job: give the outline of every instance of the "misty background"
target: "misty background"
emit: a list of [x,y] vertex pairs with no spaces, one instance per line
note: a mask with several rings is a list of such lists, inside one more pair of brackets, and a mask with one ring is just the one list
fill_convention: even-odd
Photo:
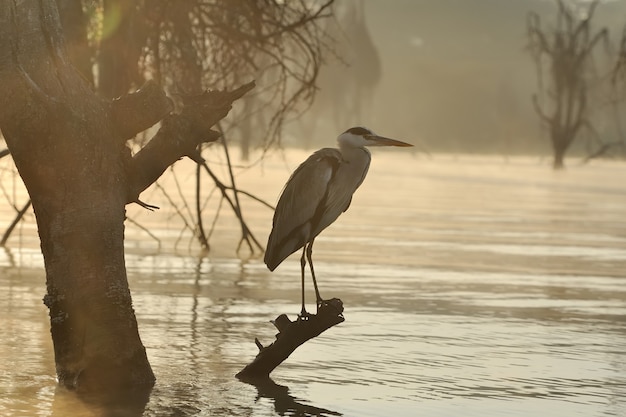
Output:
[[[393,1],[366,0],[337,3],[337,20],[328,24],[339,40],[336,57],[330,57],[320,73],[318,94],[314,106],[288,129],[287,142],[308,147],[328,146],[340,132],[353,125],[364,125],[387,135],[411,141],[430,151],[511,154],[549,154],[551,150],[548,136],[532,106],[531,95],[539,93],[536,67],[527,49],[526,19],[530,11],[538,12],[545,28],[551,27],[556,18],[556,2],[543,0],[397,0]],[[605,1],[598,7],[592,21],[592,32],[607,26],[612,44],[609,48],[599,47],[596,62],[599,77],[609,71],[626,18],[626,1]],[[596,92],[596,102],[591,104],[591,118],[595,129],[607,140],[618,135],[616,112],[605,105],[610,91]],[[586,131],[573,144],[572,155],[584,148]]]
[[[302,118],[290,109],[281,151],[262,153],[263,163],[231,164],[230,148],[234,159],[275,144],[262,131],[282,131],[283,124],[270,119],[289,98],[275,71],[277,63],[258,53],[247,67],[238,59],[260,49],[217,48],[228,55],[194,66],[196,81],[178,66],[181,44],[168,44],[173,29],[163,28],[161,41],[145,57],[167,44],[170,60],[163,64],[165,90],[179,82],[230,89],[255,77],[258,86],[236,103],[220,125],[225,139],[203,148],[210,174],[189,158],[182,158],[140,196],[142,201],[162,208],[152,212],[135,203],[126,205],[123,250],[107,256],[110,245],[96,225],[84,229],[103,250],[53,250],[59,279],[72,276],[57,265],[65,261],[81,290],[90,291],[100,269],[112,270],[116,255],[132,298],[141,339],[158,382],[148,398],[138,398],[139,404],[107,404],[102,410],[59,385],[49,308],[41,301],[47,289],[40,239],[29,196],[10,156],[0,145],[0,231],[10,238],[4,247],[0,236],[0,317],[5,336],[0,341],[0,416],[259,416],[309,415],[328,416],[508,416],[597,417],[626,415],[626,180],[624,160],[596,160],[588,164],[567,164],[567,171],[553,171],[540,155],[551,155],[550,139],[532,105],[531,96],[539,92],[535,63],[525,49],[528,12],[535,11],[547,31],[556,19],[556,0],[335,0],[337,17],[325,19],[326,31],[341,41],[319,74],[317,99],[308,111],[297,101]],[[344,300],[346,322],[301,347],[273,374],[270,386],[243,384],[233,376],[277,335],[270,321],[282,313],[294,318],[301,307],[301,271],[297,253],[270,273],[262,259],[279,193],[292,172],[312,151],[301,149],[335,145],[335,137],[353,125],[365,125],[380,134],[416,144],[415,152],[433,151],[432,159],[405,149],[373,150],[371,170],[345,213],[315,241],[315,265],[322,295]],[[606,105],[623,86],[611,91],[606,82],[626,20],[626,0],[606,1],[597,8],[590,33],[608,27],[613,45],[598,48],[594,57],[600,81],[589,98],[595,130],[607,142],[619,137],[621,108]],[[88,200],[75,199],[70,186],[61,187],[69,207],[62,214],[98,213],[107,195],[97,190]],[[318,55],[292,60],[294,40],[283,37],[269,51],[285,53],[304,82]],[[35,170],[61,166],[56,145],[41,152]],[[236,11],[264,2],[202,2],[214,14],[226,5]],[[113,59],[131,43],[122,30],[109,37]],[[248,33],[216,13],[214,21],[239,35]],[[124,89],[135,88],[123,71],[109,71]],[[274,6],[324,4],[326,0],[275,1]],[[587,153],[585,137],[580,136],[567,156]],[[142,5],[188,6],[194,2],[142,2]],[[110,171],[99,165],[83,172],[107,176]],[[82,150],[86,137],[66,137]],[[141,149],[150,136],[140,134],[134,146]],[[141,69],[139,54],[127,64],[134,70]],[[100,309],[73,296],[88,312]],[[313,302],[312,285],[306,280],[307,301]],[[45,126],[52,116],[27,123]],[[101,334],[98,324],[82,334]],[[90,118],[79,106],[66,108]],[[100,350],[99,342],[80,345]],[[253,234],[261,244],[249,243]]]

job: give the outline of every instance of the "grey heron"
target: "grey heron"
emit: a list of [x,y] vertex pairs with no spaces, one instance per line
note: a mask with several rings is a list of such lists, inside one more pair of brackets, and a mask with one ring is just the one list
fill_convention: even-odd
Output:
[[305,307],[305,267],[308,260],[315,291],[318,309],[323,302],[317,284],[312,259],[312,251],[314,240],[322,231],[336,220],[350,205],[353,194],[363,181],[370,165],[371,155],[365,146],[414,146],[404,142],[380,136],[365,127],[352,127],[338,136],[337,140],[339,148],[324,148],[315,152],[294,171],[282,191],[274,213],[272,230],[269,237],[264,261],[271,272],[290,255],[302,247],[301,266],[302,288],[302,304],[301,317],[308,317]]

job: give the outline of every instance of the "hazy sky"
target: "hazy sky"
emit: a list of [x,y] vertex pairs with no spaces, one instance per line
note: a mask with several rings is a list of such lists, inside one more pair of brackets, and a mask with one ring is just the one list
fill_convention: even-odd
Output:
[[[350,113],[360,102],[362,110],[360,115],[353,113],[339,122],[343,125],[364,124],[401,138],[416,137],[430,146],[468,150],[478,147],[514,151],[523,149],[546,150],[545,142],[541,137],[540,123],[532,107],[531,96],[538,90],[535,67],[526,49],[526,18],[531,9],[541,15],[543,24],[548,25],[554,16],[555,7],[553,0],[397,0],[393,1],[365,0],[365,20],[376,56],[368,58],[369,53],[357,52],[347,76],[335,67],[331,72],[335,85],[322,87],[321,100],[326,100],[326,112],[312,116],[320,120],[317,125],[327,129],[325,137],[343,129],[331,121],[340,113]],[[626,0],[610,1],[598,7],[595,20],[599,24],[610,26],[615,34],[621,34],[621,26],[626,20]],[[371,91],[371,100],[349,90],[350,82],[372,68],[377,57],[380,63],[382,76],[377,83],[361,86],[361,91]],[[344,55],[368,49],[354,45]],[[346,28],[350,25],[340,19],[341,24]],[[362,35],[355,42],[364,43]]]

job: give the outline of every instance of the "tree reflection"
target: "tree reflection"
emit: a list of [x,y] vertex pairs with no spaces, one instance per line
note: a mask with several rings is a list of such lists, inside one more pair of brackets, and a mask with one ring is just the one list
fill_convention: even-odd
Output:
[[99,391],[96,393],[69,390],[58,384],[53,400],[51,417],[65,417],[69,416],[76,417],[142,417],[149,399],[152,388],[147,386],[146,389],[123,389],[113,388],[107,391]]

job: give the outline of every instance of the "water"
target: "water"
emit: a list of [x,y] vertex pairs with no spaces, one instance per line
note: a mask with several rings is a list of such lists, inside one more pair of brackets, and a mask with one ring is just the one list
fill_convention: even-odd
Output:
[[[234,256],[239,236],[238,225],[225,208],[221,222],[211,238],[212,251],[204,257],[191,245],[188,232],[181,233],[158,190],[147,192],[144,201],[164,207],[157,214],[130,207],[129,216],[162,237],[160,243],[130,224],[127,233],[129,279],[143,342],[158,380],[143,414],[147,416],[272,416],[281,415],[408,416],[626,416],[626,163],[598,162],[583,166],[572,164],[566,172],[555,173],[537,158],[453,157],[439,155],[430,160],[402,152],[376,152],[369,175],[348,211],[317,240],[314,255],[323,297],[343,299],[346,321],[302,346],[271,375],[277,385],[258,387],[239,382],[233,376],[256,355],[255,336],[268,345],[277,333],[269,321],[282,313],[293,315],[299,311],[299,262],[295,255],[270,274],[257,255]],[[47,311],[42,302],[44,278],[31,224],[22,225],[12,244],[23,248],[0,252],[0,319],[3,331],[0,343],[0,416],[68,416],[141,415],[142,410],[116,409],[107,412],[86,405],[56,385]],[[240,175],[241,186],[272,202],[295,164],[284,164],[278,157]],[[264,242],[272,219],[270,211],[244,198],[244,208],[253,231]],[[293,161],[305,158],[305,153],[294,152]],[[0,217],[9,218],[12,212],[4,210]]]

